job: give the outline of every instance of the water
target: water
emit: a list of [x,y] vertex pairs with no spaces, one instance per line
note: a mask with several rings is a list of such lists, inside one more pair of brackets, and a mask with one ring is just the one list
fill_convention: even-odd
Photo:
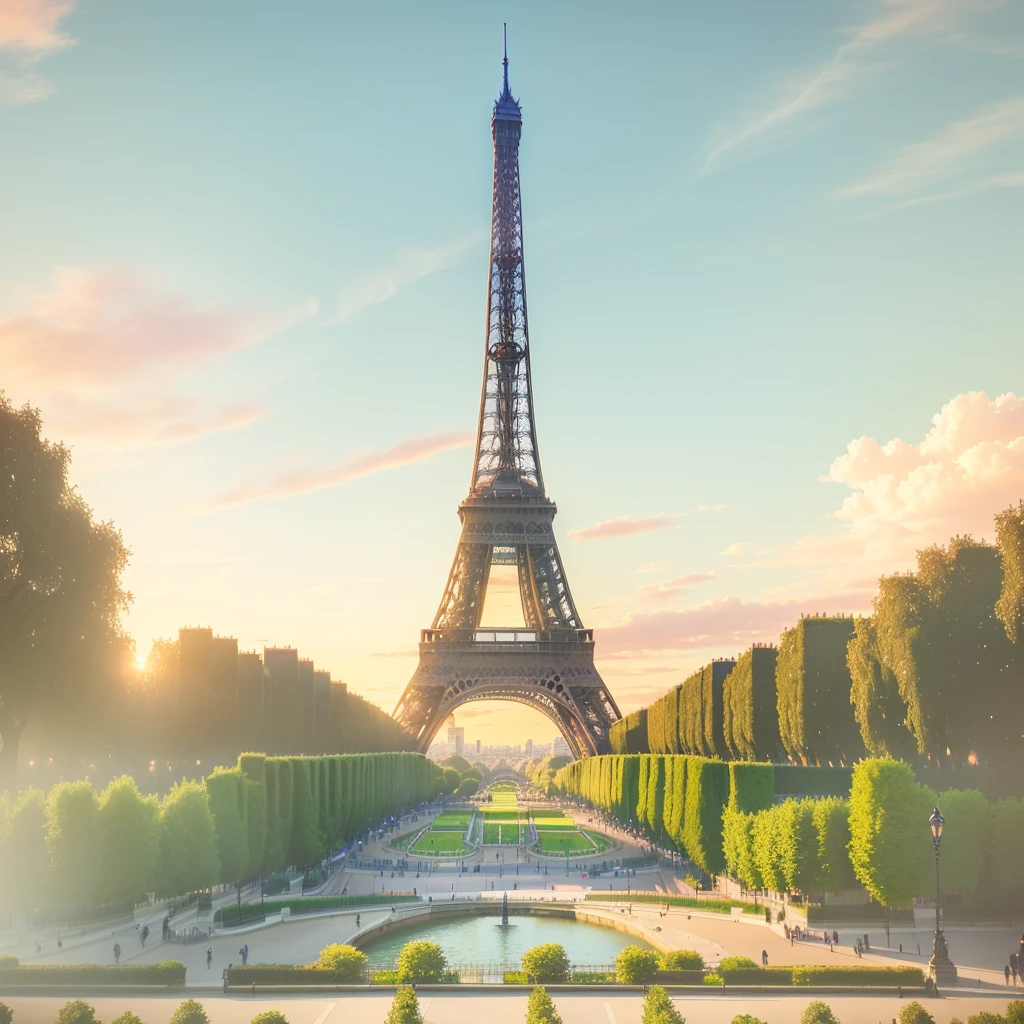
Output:
[[441,946],[450,964],[515,963],[528,948],[548,942],[559,943],[565,948],[572,963],[578,965],[610,965],[619,951],[627,945],[651,946],[640,938],[602,926],[554,918],[513,916],[508,926],[501,926],[499,912],[494,916],[475,916],[439,923],[421,922],[384,935],[362,947],[374,965],[393,964],[405,943],[419,938],[433,941]]

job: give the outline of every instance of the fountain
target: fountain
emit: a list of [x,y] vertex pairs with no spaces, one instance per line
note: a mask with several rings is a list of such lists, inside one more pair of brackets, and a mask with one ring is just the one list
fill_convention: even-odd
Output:
[[508,902],[507,890],[503,894],[502,904],[501,925],[504,927],[509,925]]

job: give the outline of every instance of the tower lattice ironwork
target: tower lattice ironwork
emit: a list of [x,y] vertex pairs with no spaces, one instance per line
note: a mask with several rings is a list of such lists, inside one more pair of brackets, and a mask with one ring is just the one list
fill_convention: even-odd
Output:
[[[507,48],[503,63],[503,89],[493,108],[494,169],[484,371],[474,464],[469,493],[458,509],[463,531],[433,626],[421,632],[418,667],[396,707],[395,717],[415,738],[418,749],[425,751],[447,717],[464,702],[503,698],[541,710],[556,724],[575,757],[607,751],[609,727],[621,714],[595,666],[593,632],[584,628],[572,598],[553,531],[556,506],[545,494],[534,416],[526,294],[518,151],[522,128],[521,107],[509,89]],[[516,566],[525,628],[481,628],[481,617],[491,566]]]

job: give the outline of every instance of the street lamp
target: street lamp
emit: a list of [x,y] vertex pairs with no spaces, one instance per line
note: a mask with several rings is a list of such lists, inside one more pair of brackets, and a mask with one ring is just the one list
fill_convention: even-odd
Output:
[[949,957],[947,944],[942,931],[939,874],[940,848],[944,822],[944,818],[936,805],[929,819],[935,857],[936,894],[935,899],[935,930],[933,938],[933,951],[929,964],[931,975],[936,984],[955,984],[957,980],[957,970]]

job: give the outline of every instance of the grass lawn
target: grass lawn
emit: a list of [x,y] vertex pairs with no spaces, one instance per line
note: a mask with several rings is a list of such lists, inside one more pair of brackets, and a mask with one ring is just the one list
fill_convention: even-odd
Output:
[[588,830],[584,830],[585,835],[589,837],[595,845],[595,852],[604,852],[614,847],[614,841],[607,836],[601,833]]
[[519,818],[519,812],[515,809],[494,809],[486,808],[484,812],[486,821],[506,822],[507,821],[516,822]]
[[534,811],[531,815],[538,830],[547,829],[577,829],[572,818],[559,811],[543,809]]
[[539,831],[538,836],[538,848],[541,853],[552,855],[565,854],[567,850],[571,854],[583,854],[596,852],[594,845],[588,837],[579,832],[552,832]]
[[446,831],[448,832],[427,832],[414,844],[409,849],[410,854],[423,854],[440,853],[461,855],[472,851],[463,843],[461,832]]
[[458,830],[463,832],[468,828],[471,815],[470,811],[445,811],[434,819],[432,826],[433,830]]
[[483,832],[483,844],[488,845],[516,845],[525,840],[525,829],[513,823],[506,824],[485,822]]

